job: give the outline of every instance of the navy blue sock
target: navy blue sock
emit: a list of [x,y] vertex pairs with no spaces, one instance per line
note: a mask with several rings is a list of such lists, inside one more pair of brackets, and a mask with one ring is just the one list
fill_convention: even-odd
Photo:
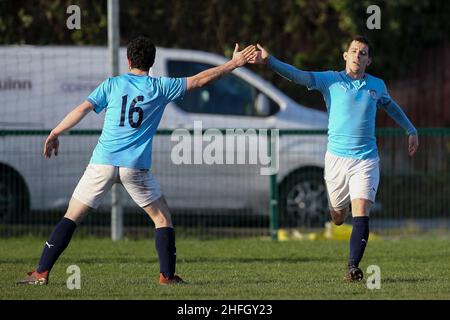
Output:
[[76,223],[69,219],[64,217],[56,226],[48,240],[45,245],[40,259],[38,268],[35,270],[40,273],[46,271],[50,271],[58,258],[68,245],[74,232],[76,227]]
[[171,278],[175,275],[176,259],[175,234],[174,228],[170,227],[164,227],[155,229],[155,244],[156,248],[159,258],[160,268],[160,272],[163,273],[166,278]]
[[365,216],[360,217],[354,217],[352,220],[352,224],[353,226],[350,241],[350,256],[348,264],[358,267],[360,262],[362,258],[368,241],[369,233],[369,217]]

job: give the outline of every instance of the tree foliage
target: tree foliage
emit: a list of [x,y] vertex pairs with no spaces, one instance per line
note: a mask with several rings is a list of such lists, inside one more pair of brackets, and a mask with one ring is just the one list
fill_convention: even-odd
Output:
[[[422,52],[428,48],[441,45],[449,40],[450,28],[448,21],[450,14],[450,0],[416,0],[378,1],[328,0],[324,1],[308,0],[271,1],[267,0],[154,0],[150,1],[134,0],[121,0],[120,12],[121,45],[126,45],[129,40],[138,35],[148,35],[157,46],[195,49],[209,51],[230,56],[236,41],[242,44],[259,43],[265,46],[273,55],[299,68],[310,70],[343,69],[342,53],[350,36],[358,33],[368,35],[375,45],[375,57],[371,72],[388,80],[406,75],[419,60]],[[106,1],[70,0],[27,1],[1,0],[0,5],[0,44],[46,44],[107,45],[107,14]],[[296,100],[309,105],[317,105],[320,99],[318,94],[305,94],[305,90],[283,80],[264,68],[252,67]],[[66,8],[73,4],[81,6],[81,30],[67,30],[66,25]],[[382,19],[381,30],[368,30],[366,26],[367,15],[366,8],[373,4],[380,6]]]

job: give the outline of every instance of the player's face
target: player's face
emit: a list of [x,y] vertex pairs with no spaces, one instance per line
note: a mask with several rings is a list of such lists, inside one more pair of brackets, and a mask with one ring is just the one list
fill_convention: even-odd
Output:
[[352,41],[352,42],[347,52],[344,52],[344,59],[346,62],[346,70],[351,72],[354,74],[361,74],[365,72],[366,67],[370,65],[371,61],[369,57],[369,49],[368,45],[361,42],[356,41]]

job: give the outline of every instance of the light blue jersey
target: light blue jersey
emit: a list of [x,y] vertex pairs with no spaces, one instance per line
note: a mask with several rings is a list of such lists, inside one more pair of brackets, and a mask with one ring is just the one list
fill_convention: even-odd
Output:
[[[385,84],[382,80],[366,73],[362,79],[353,79],[344,71],[339,72],[333,71],[328,71],[324,72],[310,72],[313,80],[309,89],[317,89],[322,93],[326,104],[329,116],[328,133],[328,150],[332,153],[339,156],[362,159],[374,158],[378,156],[375,134],[375,124],[377,107],[384,107],[389,105],[394,102],[389,95]],[[405,128],[409,134],[415,133],[415,128],[409,123]]]
[[119,76],[108,78],[93,91],[87,99],[94,106],[94,110],[97,114],[106,108],[105,118],[102,133],[89,163],[96,164],[103,164],[140,169],[147,169],[151,168],[152,148],[152,142],[166,105],[170,102],[184,95],[186,88],[186,78],[155,78],[147,76],[140,76],[130,73]]
[[389,95],[384,81],[366,73],[362,79],[352,79],[345,71],[305,72],[277,60],[273,57],[269,57],[269,66],[284,77],[299,84],[307,86],[310,90],[315,89],[320,91],[324,98],[329,116],[328,131],[328,151],[338,156],[360,159],[377,158],[378,154],[375,135],[375,122],[377,108],[382,108],[410,135],[418,133],[401,109]]

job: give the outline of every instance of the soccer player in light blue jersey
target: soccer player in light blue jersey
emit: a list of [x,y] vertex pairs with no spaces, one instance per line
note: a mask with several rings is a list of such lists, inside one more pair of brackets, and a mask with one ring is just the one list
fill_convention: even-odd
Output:
[[17,283],[43,285],[48,283],[49,274],[55,262],[68,245],[75,229],[92,208],[97,208],[114,183],[121,183],[133,199],[149,216],[155,224],[155,244],[160,264],[159,284],[174,284],[184,282],[181,278],[175,274],[176,259],[175,234],[168,206],[157,181],[150,171],[152,152],[152,142],[166,105],[170,102],[183,96],[187,91],[204,86],[231,71],[246,64],[255,52],[255,46],[249,46],[241,51],[236,43],[232,59],[224,64],[204,71],[196,75],[184,78],[150,77],[148,73],[154,62],[156,49],[152,42],[144,37],[138,37],[130,42],[127,48],[129,72],[120,76],[108,78],[95,89],[86,100],[67,115],[51,132],[45,141],[43,155],[48,158],[53,154],[58,155],[59,142],[58,137],[76,125],[92,110],[97,113],[106,112],[102,133],[90,161],[71,198],[66,214],[53,231],[45,245],[37,268],[28,273],[26,277]]
[[326,183],[331,219],[337,225],[341,225],[347,216],[351,202],[353,221],[353,227],[350,242],[350,255],[345,279],[350,282],[363,280],[363,273],[359,266],[369,237],[369,213],[374,202],[379,182],[379,160],[375,135],[375,121],[377,109],[382,109],[403,128],[408,136],[408,152],[411,157],[417,152],[418,143],[417,131],[397,103],[390,97],[384,81],[365,72],[366,68],[371,64],[373,56],[373,48],[368,39],[362,36],[354,36],[343,55],[346,65],[345,70],[339,71],[311,72],[303,71],[276,59],[258,44],[259,51],[256,51],[250,63],[265,64],[283,77],[300,85],[306,86],[310,90],[319,90],[324,98],[329,116],[328,129],[328,142],[325,160],[324,178]]

